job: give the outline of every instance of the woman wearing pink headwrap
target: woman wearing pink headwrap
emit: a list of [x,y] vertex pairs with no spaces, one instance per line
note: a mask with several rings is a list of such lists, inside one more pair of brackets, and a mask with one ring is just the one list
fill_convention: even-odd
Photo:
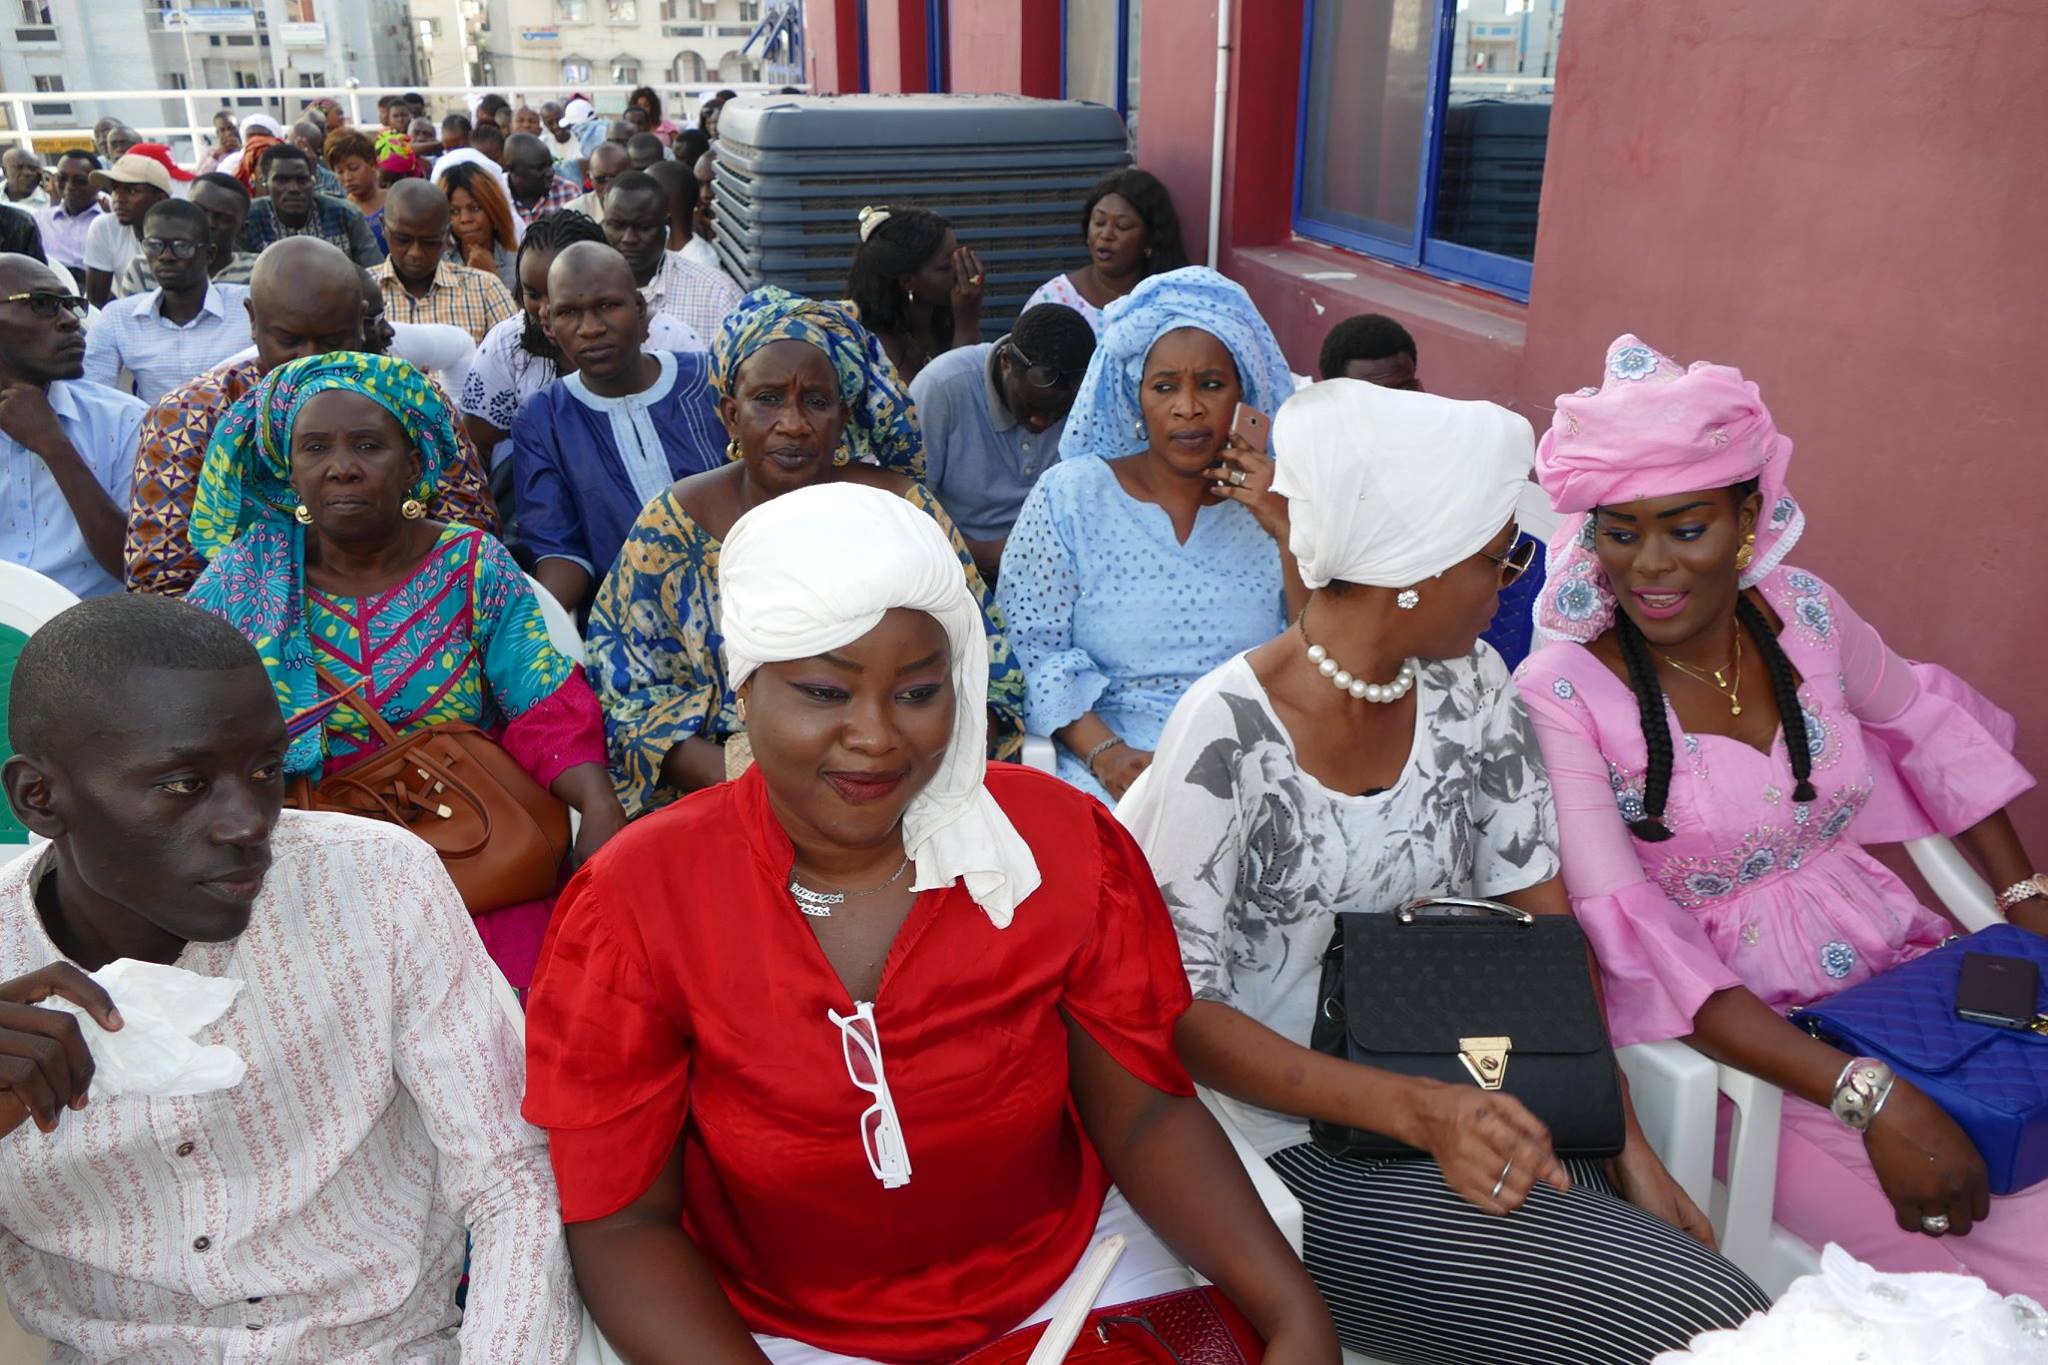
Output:
[[1805,522],[1785,483],[1792,442],[1777,432],[1754,384],[1724,365],[1679,366],[1630,335],[1610,346],[1602,388],[1563,397],[1538,453],[1538,477],[1566,520],[1553,544],[1536,626],[1551,643],[1517,674],[1551,773],[1568,893],[1600,959],[1616,1045],[1675,1037],[1786,1090],[1775,1219],[1814,1246],[1833,1240],[1880,1269],[1967,1271],[2004,1292],[2037,1292],[2048,1279],[2048,1185],[1992,1201],[1982,1159],[1956,1123],[1902,1079],[1875,1118],[1852,1128],[1863,1067],[1789,1023],[1784,1014],[1931,950],[1954,931],[1864,848],[1938,830],[1957,837],[1998,888],[2012,922],[2048,934],[2048,879],[2038,879],[2003,809],[2033,781],[2011,756],[2012,720],[1945,671],[1903,661],[1822,579],[1784,563]]

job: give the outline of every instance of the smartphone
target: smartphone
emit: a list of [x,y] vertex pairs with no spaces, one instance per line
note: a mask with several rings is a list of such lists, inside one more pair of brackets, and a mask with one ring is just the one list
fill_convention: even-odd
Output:
[[1961,1019],[2005,1028],[2024,1029],[2031,1027],[2036,1017],[2039,988],[2039,969],[2033,961],[2019,957],[1972,952],[1964,954],[1955,1001],[1955,1013]]
[[1268,451],[1269,416],[1240,401],[1235,408],[1231,424],[1231,435],[1240,440],[1253,451],[1264,454]]

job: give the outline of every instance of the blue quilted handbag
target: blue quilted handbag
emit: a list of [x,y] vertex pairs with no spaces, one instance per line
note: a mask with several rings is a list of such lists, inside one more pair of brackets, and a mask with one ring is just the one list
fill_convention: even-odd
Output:
[[2028,958],[2041,967],[2043,994],[2036,1010],[2048,1010],[2048,939],[2010,925],[1995,925],[1794,1013],[1791,1018],[1813,1035],[1849,1052],[1882,1058],[1951,1116],[1975,1145],[1987,1166],[1991,1193],[2006,1195],[2048,1179],[2048,1033],[1982,1024],[1956,1018],[1953,1006],[1964,954],[1972,951]]

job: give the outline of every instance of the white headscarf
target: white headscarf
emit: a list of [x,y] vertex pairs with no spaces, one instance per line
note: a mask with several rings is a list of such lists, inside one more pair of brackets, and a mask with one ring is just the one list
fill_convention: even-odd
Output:
[[244,118],[239,125],[240,134],[245,138],[254,131],[259,129],[281,140],[285,138],[284,130],[277,121],[264,114],[254,114]]
[[1273,489],[1289,499],[1290,543],[1305,585],[1313,589],[1334,581],[1402,589],[1434,577],[1484,548],[1507,525],[1524,493],[1533,492],[1534,437],[1528,420],[1490,402],[1452,400],[1424,393],[1388,389],[1351,379],[1334,379],[1303,388],[1280,407],[1271,433],[1276,459]]
[[937,775],[910,803],[903,818],[903,846],[916,865],[915,890],[941,888],[963,878],[969,893],[998,928],[1008,926],[1016,906],[1042,881],[1032,851],[985,788],[988,656],[984,624],[956,554],[936,522],[898,495],[840,481],[796,490],[762,504],[740,518],[723,541],[719,562],[720,614],[729,683],[736,691],[762,664],[808,658],[849,644],[872,630],[890,608],[926,611],[940,622],[948,638],[956,703],[953,733]]

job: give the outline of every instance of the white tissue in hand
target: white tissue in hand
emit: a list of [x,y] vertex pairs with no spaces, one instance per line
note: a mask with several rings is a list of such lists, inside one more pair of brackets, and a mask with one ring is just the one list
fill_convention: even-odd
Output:
[[236,979],[206,977],[178,967],[122,958],[89,975],[110,995],[124,1025],[117,1032],[104,1031],[80,1006],[54,996],[42,1004],[75,1015],[95,1065],[93,1094],[165,1097],[203,1094],[237,1086],[246,1074],[246,1062],[232,1049],[221,1045],[201,1046],[191,1037],[229,1010],[244,983]]

